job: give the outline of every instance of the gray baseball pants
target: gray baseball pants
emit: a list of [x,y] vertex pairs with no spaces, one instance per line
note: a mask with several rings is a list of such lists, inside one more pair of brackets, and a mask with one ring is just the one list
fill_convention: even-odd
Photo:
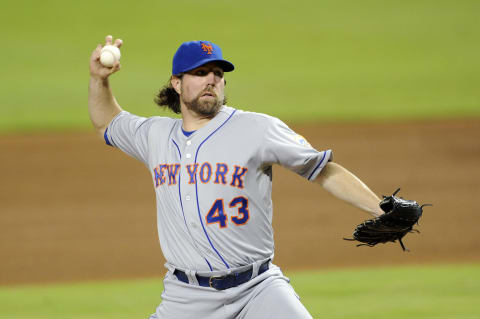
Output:
[[199,319],[203,318],[214,319],[297,319],[313,319],[309,313],[300,301],[289,281],[277,266],[271,264],[269,270],[262,274],[239,286],[221,291],[206,287],[184,283],[178,280],[169,270],[164,280],[164,290],[161,296],[163,300],[150,319]]

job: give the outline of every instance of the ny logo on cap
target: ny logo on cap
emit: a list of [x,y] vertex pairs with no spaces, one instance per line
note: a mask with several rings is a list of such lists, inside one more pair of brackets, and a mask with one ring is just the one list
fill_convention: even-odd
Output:
[[202,46],[202,50],[208,54],[212,54],[213,48],[211,44],[206,44],[202,42],[201,45]]

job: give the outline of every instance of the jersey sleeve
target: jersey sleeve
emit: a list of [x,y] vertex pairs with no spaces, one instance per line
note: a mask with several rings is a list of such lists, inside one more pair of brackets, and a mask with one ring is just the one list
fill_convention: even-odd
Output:
[[113,146],[118,148],[127,154],[147,164],[148,154],[148,143],[149,129],[153,121],[153,118],[148,118],[137,116],[125,111],[122,111],[112,120],[105,131],[104,138],[107,145]]
[[277,118],[271,117],[267,123],[265,135],[264,134],[265,143],[263,155],[265,163],[278,164],[285,167],[311,181],[313,181],[327,163],[333,159],[333,154],[331,150],[318,151],[309,144],[303,136],[297,134],[292,130],[283,122]]

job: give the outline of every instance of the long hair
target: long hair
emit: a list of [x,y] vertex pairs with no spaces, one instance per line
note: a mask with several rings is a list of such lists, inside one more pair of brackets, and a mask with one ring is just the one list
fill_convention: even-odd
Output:
[[[177,114],[181,113],[180,101],[180,97],[173,87],[171,83],[170,78],[165,86],[163,86],[155,96],[154,101],[159,107],[164,108],[168,108],[172,111]],[[184,76],[181,74],[176,76],[180,78],[180,79]]]
[[[180,99],[180,95],[176,92],[171,83],[170,78],[167,83],[163,86],[155,96],[154,101],[160,108],[167,108],[177,114],[181,113]],[[224,96],[224,100],[222,101],[222,105],[225,105],[227,102],[227,98],[228,97]],[[182,79],[183,75],[184,74],[180,74],[175,76]]]

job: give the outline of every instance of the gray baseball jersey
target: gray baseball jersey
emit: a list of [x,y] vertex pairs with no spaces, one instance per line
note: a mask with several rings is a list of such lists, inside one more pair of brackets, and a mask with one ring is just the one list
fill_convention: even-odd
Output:
[[144,118],[123,111],[112,120],[105,133],[105,141],[146,164],[151,174],[156,194],[158,230],[160,244],[169,269],[177,268],[186,271],[206,272],[226,270],[250,264],[273,257],[274,249],[272,222],[272,164],[279,164],[310,180],[314,180],[332,156],[331,150],[317,151],[279,119],[263,114],[242,111],[224,105],[218,114],[206,125],[188,136],[182,131],[182,120],[163,117]]

